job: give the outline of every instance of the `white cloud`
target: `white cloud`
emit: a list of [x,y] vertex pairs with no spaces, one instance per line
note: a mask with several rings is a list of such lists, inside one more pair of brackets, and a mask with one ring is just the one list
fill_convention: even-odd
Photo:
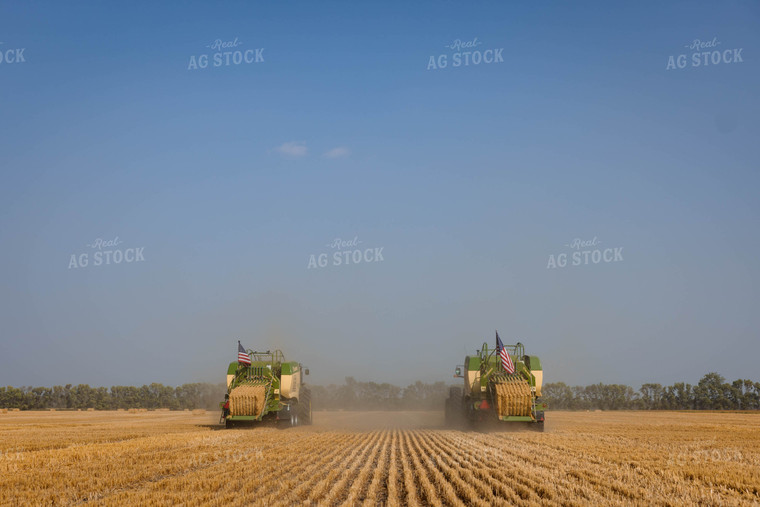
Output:
[[350,151],[347,147],[336,147],[324,153],[323,156],[327,158],[344,158],[350,155]]
[[291,141],[292,142],[287,142],[275,148],[275,152],[276,151],[285,156],[293,158],[305,157],[308,153],[308,149],[305,144],[306,143],[301,142]]

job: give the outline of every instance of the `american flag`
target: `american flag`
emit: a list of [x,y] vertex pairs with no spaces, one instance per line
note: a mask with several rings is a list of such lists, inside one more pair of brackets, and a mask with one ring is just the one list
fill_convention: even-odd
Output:
[[251,365],[251,361],[250,357],[243,347],[239,340],[238,345],[238,362],[249,366]]
[[497,348],[499,352],[501,359],[502,367],[507,373],[512,374],[515,372],[515,368],[510,356],[504,346],[498,334],[498,331],[496,331]]

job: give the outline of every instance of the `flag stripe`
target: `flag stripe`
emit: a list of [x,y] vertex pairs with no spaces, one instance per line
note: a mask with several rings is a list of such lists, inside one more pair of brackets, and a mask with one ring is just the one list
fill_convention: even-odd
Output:
[[515,367],[513,363],[509,354],[503,344],[499,336],[497,330],[496,334],[497,346],[499,354],[501,359],[501,363],[503,368],[507,373],[512,374],[515,372]]
[[505,348],[501,348],[501,354],[500,352],[502,365],[504,370],[511,374],[515,371],[514,365],[509,354],[508,353]]
[[249,355],[245,350],[239,341],[238,348],[238,362],[247,365],[251,366],[251,360]]

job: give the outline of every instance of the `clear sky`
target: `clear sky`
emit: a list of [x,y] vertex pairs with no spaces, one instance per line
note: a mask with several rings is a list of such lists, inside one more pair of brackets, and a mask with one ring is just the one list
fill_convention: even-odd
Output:
[[[506,344],[520,340],[544,362],[546,380],[576,384],[696,381],[707,371],[760,381],[760,198],[760,68],[760,5],[756,2],[280,2],[2,2],[0,11],[0,245],[0,385],[113,384],[221,382],[239,339],[250,349],[278,348],[311,368],[313,383],[341,382],[344,376],[401,384],[451,379],[453,368],[498,330]],[[609,262],[547,267],[577,239],[597,243],[579,250],[623,249]],[[357,241],[374,262],[334,266],[330,244],[337,238]],[[93,242],[117,239],[117,249],[135,261],[95,266]],[[455,52],[490,50],[492,63],[453,66]],[[252,63],[213,66],[214,53],[241,51]],[[309,269],[310,255],[330,254],[328,265]],[[693,66],[692,54],[706,51],[709,65]],[[71,267],[71,257],[87,253],[87,267]],[[211,63],[205,68],[189,68],[204,53]],[[666,68],[683,53],[684,68]],[[695,38],[714,46],[691,50]],[[447,68],[430,68],[446,54]],[[456,40],[474,47],[452,49]],[[216,39],[232,46],[215,50]]]

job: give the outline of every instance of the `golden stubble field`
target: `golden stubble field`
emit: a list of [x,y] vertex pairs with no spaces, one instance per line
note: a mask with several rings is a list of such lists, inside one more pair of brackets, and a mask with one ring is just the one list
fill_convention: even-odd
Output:
[[98,505],[241,505],[246,504],[402,505],[549,505],[677,504],[746,505],[760,502],[760,414],[651,412],[547,412],[546,431],[483,432],[449,430],[442,427],[442,414],[429,412],[376,413],[316,413],[314,426],[283,429],[267,427],[224,430],[217,426],[218,413],[160,412],[9,412],[0,414],[0,505],[75,505],[93,502]]

